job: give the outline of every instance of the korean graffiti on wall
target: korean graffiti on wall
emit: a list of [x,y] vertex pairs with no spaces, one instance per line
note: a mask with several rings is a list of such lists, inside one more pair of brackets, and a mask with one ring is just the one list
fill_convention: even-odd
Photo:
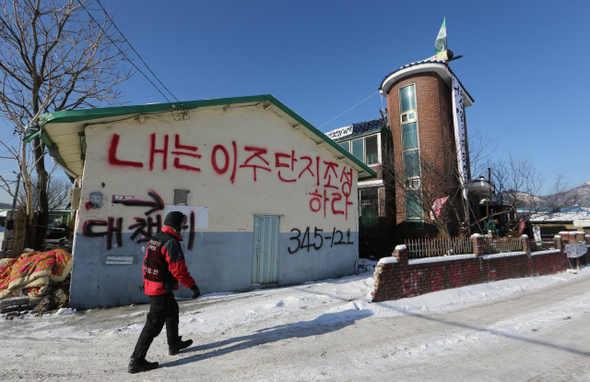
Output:
[[[128,225],[127,229],[133,232],[129,239],[139,243],[148,241],[152,235],[161,230],[163,218],[162,217],[165,205],[162,199],[155,191],[151,190],[147,195],[152,199],[143,199],[118,195],[114,195],[112,199],[112,204],[118,204],[130,207],[135,207],[139,209],[144,208],[143,216],[134,217],[134,222]],[[83,234],[87,237],[106,237],[107,243],[107,250],[111,250],[113,246],[118,247],[122,247],[122,235],[124,224],[122,217],[108,217],[104,220],[100,219],[92,219],[86,220],[83,224]],[[187,248],[192,251],[195,238],[195,212],[190,212],[187,217],[187,224],[184,228],[188,230],[188,239]]]
[[[133,232],[129,239],[138,243],[149,241],[151,236],[161,230],[165,205],[161,197],[154,190],[148,192],[149,199],[145,199],[121,195],[113,195],[111,203],[145,210],[142,216],[134,217],[134,222],[128,225],[127,229]],[[344,232],[335,228],[327,232],[317,227],[311,233],[310,226],[303,231],[294,227],[291,231],[294,235],[290,237],[291,244],[288,249],[289,253],[294,254],[301,250],[319,250],[325,246],[331,247],[342,245],[354,245],[350,229]],[[86,237],[95,238],[106,238],[107,251],[123,245],[122,238],[124,223],[122,217],[109,217],[105,219],[88,219],[83,224],[83,233]],[[188,214],[187,225],[183,228],[188,230],[188,241],[187,246],[188,250],[192,250],[194,246],[196,221],[195,212],[191,210]]]
[[[152,171],[156,168],[167,171],[188,171],[198,175],[206,165],[210,167],[216,175],[226,177],[231,185],[247,179],[257,182],[263,176],[270,176],[280,182],[287,183],[304,182],[312,187],[309,193],[308,207],[312,212],[320,214],[325,218],[330,215],[341,216],[347,220],[354,204],[351,197],[353,186],[353,169],[338,162],[323,159],[319,156],[301,155],[294,150],[280,151],[258,146],[240,145],[235,141],[225,144],[218,144],[199,147],[196,142],[184,142],[179,134],[161,134],[151,133],[149,141],[149,148],[146,148],[147,153],[137,153],[135,158],[129,153],[120,153],[119,146],[122,137],[116,133],[111,136],[108,149],[108,162],[111,166],[122,167]],[[143,161],[138,160],[139,156],[147,158]]]

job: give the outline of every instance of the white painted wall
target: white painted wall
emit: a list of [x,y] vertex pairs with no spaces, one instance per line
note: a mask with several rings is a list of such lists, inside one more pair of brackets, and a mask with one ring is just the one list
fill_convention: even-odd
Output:
[[[173,204],[174,189],[190,190],[187,205],[208,208],[207,229],[195,229],[194,244],[190,249],[185,236],[187,265],[203,292],[245,289],[251,284],[253,220],[256,214],[280,215],[279,285],[351,274],[355,272],[358,252],[357,172],[334,156],[274,112],[252,106],[193,110],[184,120],[169,113],[145,117],[142,123],[136,118],[103,124],[88,125],[84,131],[87,148],[79,215],[74,245],[74,264],[71,299],[72,306],[86,308],[101,305],[117,305],[145,299],[141,291],[141,264],[145,251],[145,243],[136,242],[143,236],[136,231],[150,219],[164,218],[164,209],[145,215],[152,206],[131,206],[113,202],[113,196],[135,202],[153,202],[156,196],[166,205]],[[102,193],[102,206],[94,209],[89,203],[90,193]],[[107,236],[108,224],[121,229],[119,242],[117,229],[112,230],[112,237]],[[113,265],[113,259],[119,257],[129,264]],[[155,154],[152,159],[152,137],[155,137]],[[164,151],[166,136],[169,145]],[[118,136],[118,144],[112,139]]]
[[[129,195],[150,199],[147,192],[152,189],[168,204],[172,204],[174,188],[189,190],[188,205],[209,207],[209,230],[220,232],[252,231],[252,214],[282,215],[281,232],[289,232],[293,228],[306,227],[311,217],[324,227],[357,230],[356,170],[347,185],[341,180],[343,170],[350,172],[350,166],[345,166],[335,158],[274,113],[250,107],[216,110],[192,111],[190,120],[176,121],[168,113],[155,117],[146,117],[143,125],[134,119],[113,124],[88,126],[86,130],[87,152],[81,204],[87,203],[90,192],[101,192],[103,196],[103,208],[80,211],[80,219],[103,219],[109,216],[120,216],[126,221],[133,221],[133,217],[138,215],[138,209],[111,204],[112,195]],[[222,145],[230,156],[227,172],[221,175],[216,172],[212,163],[212,155],[216,145]],[[109,150],[114,133],[120,136],[116,154],[116,159],[140,163],[143,168],[109,165]],[[150,171],[151,134],[156,136],[156,149],[164,149],[164,137],[168,135],[168,148],[167,169],[163,169],[163,154],[157,153],[154,157],[153,170]],[[317,213],[311,210],[312,193],[324,194],[325,190],[330,200]],[[293,154],[295,158],[294,169],[276,166],[276,153]],[[347,216],[332,213],[332,200],[340,196],[341,200],[334,203],[334,210],[345,211],[344,192],[350,194]],[[247,150],[248,146],[267,150],[262,156],[268,163],[257,157],[249,159],[255,152]],[[180,138],[179,144],[198,148],[196,152],[175,149],[176,133]],[[218,167],[225,167],[225,158],[223,148],[216,150]],[[174,160],[179,160],[181,165],[199,168],[200,172],[175,168]],[[200,159],[187,156],[174,155],[175,152],[194,153],[201,155]],[[337,168],[327,173],[326,161],[339,163]],[[248,164],[264,166],[271,171],[242,167]],[[310,161],[301,157],[311,158],[313,162],[310,167],[314,174],[304,170]],[[318,155],[320,160],[320,179],[318,188],[317,165]],[[280,157],[280,163],[291,165],[291,159]],[[237,149],[237,160],[234,167],[234,141]],[[321,203],[313,201],[313,207],[317,209]],[[280,176],[284,178],[296,182],[282,182]],[[235,178],[232,184],[231,177],[235,166]],[[329,184],[337,188],[325,187]]]

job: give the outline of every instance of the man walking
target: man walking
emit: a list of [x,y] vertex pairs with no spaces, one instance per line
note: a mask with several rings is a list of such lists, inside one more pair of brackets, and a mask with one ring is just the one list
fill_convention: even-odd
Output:
[[170,356],[193,344],[191,339],[183,341],[178,334],[179,316],[179,307],[172,292],[179,289],[179,282],[184,286],[191,289],[194,299],[200,295],[199,289],[186,267],[184,256],[180,243],[182,239],[180,233],[188,218],[182,213],[174,210],[166,216],[163,229],[149,240],[143,265],[144,277],[144,292],[150,296],[151,302],[145,325],[140,335],[131,358],[128,368],[129,374],[151,370],[158,367],[158,362],[148,362],[145,358],[148,350],[154,338],[158,336],[165,323]]

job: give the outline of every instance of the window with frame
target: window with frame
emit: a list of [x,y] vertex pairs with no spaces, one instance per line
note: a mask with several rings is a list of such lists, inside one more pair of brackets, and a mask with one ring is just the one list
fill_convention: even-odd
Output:
[[351,141],[352,150],[351,153],[358,159],[364,163],[368,165],[379,164],[379,155],[378,138],[376,134],[372,136],[356,139]]
[[364,162],[364,139],[360,138],[362,139],[356,139],[351,142],[352,146],[352,154],[359,160]]
[[365,164],[370,165],[379,163],[378,152],[378,142],[377,135],[365,138]]
[[411,222],[417,223],[421,223],[422,219],[421,192],[421,177],[418,126],[417,115],[417,106],[415,84],[399,89],[401,131],[402,137],[402,155],[404,180],[406,196],[405,200],[406,208],[406,219]]
[[400,119],[402,124],[417,121],[417,107],[416,100],[415,85],[413,84],[403,88],[399,90],[400,108]]
[[349,152],[350,152],[350,141],[346,141],[344,142],[337,143],[341,146],[339,147],[341,147],[345,150]]
[[422,216],[422,207],[421,192],[418,190],[407,190],[406,193],[406,216],[408,220],[421,220]]

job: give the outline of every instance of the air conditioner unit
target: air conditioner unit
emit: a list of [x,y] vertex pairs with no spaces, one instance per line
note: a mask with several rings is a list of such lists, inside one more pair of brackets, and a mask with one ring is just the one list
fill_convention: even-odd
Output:
[[414,122],[417,120],[417,115],[416,111],[409,111],[411,112],[406,112],[400,115],[400,120],[402,124],[404,124]]

